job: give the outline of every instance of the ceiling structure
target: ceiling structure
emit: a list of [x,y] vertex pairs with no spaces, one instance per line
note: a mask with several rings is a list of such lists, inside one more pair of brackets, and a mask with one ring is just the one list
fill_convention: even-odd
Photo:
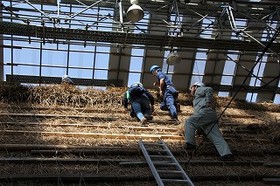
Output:
[[[279,33],[280,9],[280,2],[273,0],[147,0],[138,0],[138,5],[144,10],[144,18],[137,22],[130,22],[125,14],[132,4],[131,0],[107,0],[91,1],[69,0],[57,0],[33,1],[25,0],[17,1],[0,1],[0,34],[2,34],[0,45],[3,50],[0,56],[0,64],[2,59],[3,67],[0,71],[1,78],[8,81],[17,81],[25,83],[46,83],[45,78],[52,83],[52,78],[44,76],[41,69],[45,67],[62,68],[71,76],[71,69],[76,68],[82,70],[106,70],[106,85],[116,82],[115,86],[127,86],[130,82],[130,75],[134,74],[148,88],[153,88],[154,77],[150,74],[149,69],[153,64],[160,65],[165,73],[169,74],[178,90],[186,91],[193,81],[202,81],[206,84],[213,86],[217,92],[225,92],[230,96],[235,96],[240,99],[245,99],[249,95],[257,101],[273,100],[280,95],[279,81],[280,71],[280,37]],[[89,52],[94,58],[93,67],[74,66],[69,65],[69,53],[73,52],[72,46],[83,46],[77,52],[87,52],[87,47],[91,47]],[[65,66],[54,64],[52,66],[44,65],[42,54],[46,50],[61,51],[67,54]],[[14,60],[18,50],[22,50],[26,48],[40,51],[37,63],[20,62]],[[96,55],[101,53],[108,54],[108,64],[107,69],[99,69],[94,64],[101,61]],[[26,75],[15,70],[19,65],[39,69],[38,73]],[[180,56],[180,62],[171,65],[166,63],[166,58],[170,52],[177,52]],[[82,75],[75,79],[82,85],[90,85],[89,80]],[[135,70],[133,61],[137,58],[141,58],[141,69]],[[93,74],[91,80],[92,85],[100,81]],[[108,51],[99,51],[97,47],[106,47]],[[8,50],[10,56],[8,61],[4,60]],[[50,49],[45,49],[46,44],[54,46]],[[140,49],[142,55],[133,52]],[[53,77],[53,82],[58,82],[57,77]],[[30,47],[31,43],[37,43],[37,45]],[[63,50],[61,46],[66,46]]]

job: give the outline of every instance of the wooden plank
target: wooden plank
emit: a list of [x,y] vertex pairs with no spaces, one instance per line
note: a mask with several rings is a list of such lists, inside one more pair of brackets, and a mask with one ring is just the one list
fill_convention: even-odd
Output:
[[41,163],[56,163],[58,162],[63,163],[67,163],[71,164],[74,163],[78,164],[87,163],[109,164],[115,163],[113,164],[119,164],[120,162],[124,162],[133,161],[130,159],[111,159],[105,158],[107,159],[101,158],[103,159],[82,158],[59,158],[55,157],[51,158],[46,158],[28,157],[13,157],[9,158],[0,158],[0,163]]
[[[60,149],[54,150],[32,150],[29,152],[33,155],[53,155],[51,156],[63,155],[68,154],[81,156],[90,155],[113,155],[123,155],[130,156],[132,155],[137,156],[142,155],[139,149],[125,148],[117,148],[113,149],[109,148],[104,147],[106,148],[95,148],[89,149],[91,148],[79,149],[71,149],[63,150],[65,149],[58,150]],[[179,151],[176,153],[179,154]]]
[[108,124],[99,125],[101,124],[97,124],[91,123],[93,124],[74,123],[70,123],[56,124],[50,123],[32,122],[0,122],[0,124],[4,125],[4,124],[8,125],[12,125],[19,126],[19,125],[26,126],[38,126],[43,127],[41,126],[60,127],[73,127],[86,128],[91,127],[89,128],[94,128],[99,129],[97,128],[108,129],[125,129],[137,131],[154,131],[174,132],[178,132],[178,130],[177,128],[159,127],[150,127],[132,126],[111,126],[111,124],[107,125]]
[[[5,150],[20,151],[25,150],[42,149],[58,149],[56,150],[65,149],[85,149],[89,148],[90,149],[94,149],[94,148],[90,146],[86,146],[62,145],[56,145],[38,144],[0,144],[0,150]],[[97,149],[99,149],[98,146]]]
[[264,183],[272,185],[280,185],[280,176],[276,177],[267,177],[263,178]]
[[107,115],[101,116],[84,115],[80,115],[56,114],[48,114],[30,113],[0,113],[0,116],[7,116],[12,117],[10,116],[21,117],[53,117],[58,117],[77,118],[88,118],[97,120],[110,121],[114,121],[118,119],[116,118],[114,118],[106,116]]
[[52,174],[10,174],[6,175],[0,175],[0,178],[1,182],[5,182],[10,181],[7,183],[13,183],[14,181],[27,180],[46,181],[51,182],[49,181],[55,182],[55,186],[57,183],[58,179],[64,183],[74,182],[75,185],[81,181],[81,177],[86,183],[89,182],[96,183],[96,181],[104,181],[106,182],[111,181],[115,182],[126,181],[142,181],[140,182],[153,180],[153,176],[151,175],[145,176],[147,175],[131,174],[127,175],[111,174],[105,173],[107,174],[100,174],[102,173],[96,174],[88,174],[90,173],[83,174],[77,173],[79,174],[64,174],[66,173]]
[[[6,158],[2,157],[1,159],[0,157],[0,163],[58,163],[56,162],[65,163],[90,163],[111,164],[119,164],[125,166],[137,165],[146,166],[148,162],[137,159],[111,159],[105,158],[107,159],[101,158],[103,159],[94,158],[96,159],[90,158],[59,158],[55,157],[49,158],[43,157],[45,158],[39,157],[41,158],[35,157],[12,157]],[[264,161],[228,161],[228,162],[213,160],[190,160],[192,161],[184,160],[180,160],[182,161],[177,161],[182,164],[188,163],[192,165],[196,165],[215,166],[224,166],[224,164],[230,165],[233,166],[262,166],[267,163]],[[277,163],[279,162],[274,162]]]
[[[136,135],[130,134],[116,134],[96,133],[89,133],[81,132],[77,133],[73,132],[49,132],[45,131],[41,132],[35,131],[28,131],[8,130],[0,130],[0,133],[3,135],[7,134],[8,135],[16,135],[20,134],[25,135],[49,135],[47,136],[53,135],[57,136],[74,137],[92,137],[99,138],[116,139],[137,140],[143,139],[148,140],[162,140],[160,139],[169,140],[176,140],[184,142],[184,137],[179,135],[175,135],[153,134],[138,134],[140,135],[134,134]],[[257,138],[255,139],[251,138],[249,139],[245,138],[247,139],[238,139],[239,141],[241,140],[254,142],[259,143],[271,142],[270,140]],[[225,140],[231,140],[235,141],[237,137],[228,137],[224,136]]]
[[233,114],[223,114],[222,118],[223,117],[227,117],[236,118],[255,118],[255,115],[247,115]]
[[[10,174],[6,176],[1,174],[0,179],[2,181],[8,181],[31,180],[50,181],[57,182],[58,179],[65,183],[73,182],[78,183],[81,179],[81,174],[65,174],[62,173],[58,174]],[[251,175],[239,175],[235,174],[233,175],[225,175],[215,176],[217,175],[190,176],[192,181],[208,181],[206,182],[212,181],[216,181],[220,180],[225,181],[238,181],[239,183],[244,181],[254,181],[254,182],[258,181],[267,180],[267,181],[274,180],[278,181],[279,178],[273,175],[267,175],[265,180],[263,174]],[[115,175],[106,173],[108,174],[83,174],[82,176],[83,180],[87,182],[106,181],[113,181],[117,182],[124,181],[142,181],[140,182],[152,180],[154,179],[151,174],[147,175],[139,175],[139,173],[135,174],[123,175]],[[175,176],[173,175],[171,176],[166,176],[166,178],[171,178]],[[275,178],[270,180],[269,177]],[[277,181],[273,183],[278,183]]]
[[[117,148],[110,148],[106,147],[102,148],[95,148],[93,146],[91,150],[91,148],[79,149],[69,149],[65,150],[63,149],[35,150],[31,150],[31,154],[34,155],[51,155],[53,156],[62,154],[63,155],[67,154],[84,155],[89,155],[104,154],[109,155],[107,154],[114,155],[139,155],[140,153],[138,147],[137,149]],[[235,150],[234,149],[233,154],[237,156],[244,156],[246,157],[251,156],[255,156],[264,157],[269,154],[270,155],[278,155],[280,152],[279,150],[272,151],[268,150],[258,150],[260,151],[254,150],[256,151],[248,150],[250,151],[241,150],[239,151]],[[199,155],[206,156],[213,156],[217,157],[217,152],[212,150],[206,150],[200,149],[196,154],[196,156],[201,156]],[[182,155],[182,154],[186,154],[186,150],[182,147],[182,144],[177,144],[179,145],[175,148],[171,149],[173,155],[183,156]],[[244,161],[250,162],[250,160],[246,160]]]
[[50,111],[48,110],[55,111],[69,111],[85,113],[127,113],[129,112],[123,109],[111,109],[105,108],[101,109],[89,108],[82,108],[66,107],[62,107],[58,106],[50,107],[32,106],[13,106],[0,104],[0,108],[3,109],[13,110],[30,111]]
[[[26,110],[30,110],[35,111],[38,109],[38,111],[40,110],[45,111],[43,110],[62,111],[77,111],[82,112],[79,114],[86,113],[93,113],[104,114],[108,113],[113,114],[127,114],[128,116],[128,112],[122,109],[116,110],[118,109],[110,109],[106,108],[100,109],[94,109],[76,108],[64,108],[56,107],[51,109],[47,107],[46,108],[34,107],[29,108],[31,109],[25,108]],[[255,115],[251,115],[247,114],[248,115],[234,114],[223,114],[223,117],[240,118],[255,118]],[[155,112],[154,116],[164,116],[168,115],[166,111],[157,110],[159,111]],[[188,116],[192,115],[192,112],[180,112],[179,115],[184,116]],[[7,115],[10,114],[15,114],[13,115],[20,114],[25,114],[23,113],[7,113]],[[24,108],[19,107],[20,108],[16,108],[19,109],[23,110]],[[221,113],[217,113],[218,117],[220,114]],[[36,114],[41,115],[43,114],[33,113]],[[58,114],[53,114],[56,115]],[[75,116],[70,116],[73,117]],[[3,114],[5,114],[4,112]],[[27,114],[29,114],[28,112]]]
[[71,153],[75,153],[82,154],[85,152],[90,152],[95,154],[99,154],[103,153],[108,154],[114,153],[112,154],[119,154],[121,153],[126,154],[124,153],[131,154],[139,154],[139,151],[138,146],[133,148],[134,147],[130,147],[124,146],[126,147],[118,146],[120,147],[92,146],[87,146],[67,145],[57,145],[37,144],[0,144],[0,150],[7,151],[24,151],[39,152],[39,154],[41,154],[45,152],[53,154],[57,154],[57,153],[61,152],[64,154]]
[[[280,167],[280,162],[266,162],[264,166],[271,167]],[[280,154],[280,153],[279,152],[279,154]]]
[[220,122],[220,125],[229,126],[243,127],[244,125],[244,127],[251,126],[255,126],[257,127],[268,126],[266,125],[267,123],[263,121],[261,121],[257,123],[248,123],[250,124],[242,123],[238,123],[234,122],[236,123],[226,122]]
[[[183,133],[181,129],[177,127],[173,128],[165,127],[151,127],[131,126],[114,126],[103,124],[101,124],[103,125],[91,123],[93,124],[72,123],[55,124],[51,123],[31,122],[0,122],[0,124],[4,125],[4,124],[8,125],[21,126],[29,126],[34,127],[38,126],[43,127],[41,126],[50,127],[75,127],[82,128],[103,129],[117,129],[121,130],[138,131],[153,131],[158,133],[161,132],[167,132],[175,134]],[[234,135],[235,133],[242,134],[256,134],[260,132],[246,129],[246,127],[243,129],[233,129],[221,128],[221,131],[225,134],[229,133],[229,134],[233,133]],[[171,120],[169,124],[173,124],[175,123]],[[160,124],[156,121],[154,123]]]
[[185,139],[181,136],[177,135],[158,135],[142,134],[138,135],[126,134],[114,134],[94,133],[89,133],[81,132],[77,133],[73,132],[50,132],[26,131],[6,130],[1,130],[0,133],[4,135],[4,134],[15,135],[20,135],[18,134],[27,135],[54,135],[58,136],[75,137],[91,137],[98,138],[117,139],[137,140],[143,139],[148,140],[158,140],[162,139],[167,140],[183,140]]
[[[181,164],[188,164],[194,166],[222,166],[226,165],[231,166],[263,166],[265,162],[266,161],[226,161],[208,160],[190,160],[192,161],[184,160],[180,160],[182,161],[177,161]],[[135,161],[126,161],[128,162],[122,161],[121,160],[120,165],[125,166],[130,166],[134,165],[141,166],[146,166],[148,162],[144,161],[137,161],[133,160]]]

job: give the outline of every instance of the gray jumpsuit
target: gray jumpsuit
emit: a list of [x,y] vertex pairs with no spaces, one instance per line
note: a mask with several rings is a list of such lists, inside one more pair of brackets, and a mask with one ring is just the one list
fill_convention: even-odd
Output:
[[[186,142],[192,144],[192,145],[196,145],[195,135],[195,131],[198,129],[202,129],[207,136],[208,138],[215,146],[221,157],[228,154],[232,154],[227,143],[224,139],[219,129],[218,124],[217,115],[216,110],[210,107],[207,107],[207,102],[211,102],[213,97],[213,89],[210,87],[197,87],[195,94],[194,101],[193,99],[194,114],[188,118],[185,122],[185,136]],[[212,128],[213,124],[215,126]],[[209,130],[211,132],[208,134]]]

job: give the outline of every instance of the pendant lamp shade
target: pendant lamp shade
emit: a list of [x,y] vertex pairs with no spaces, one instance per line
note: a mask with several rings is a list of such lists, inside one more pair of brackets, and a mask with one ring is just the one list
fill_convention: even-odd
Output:
[[166,61],[168,65],[173,65],[180,62],[181,60],[181,58],[177,52],[170,52],[170,53],[167,57]]
[[138,5],[136,4],[132,4],[127,11],[127,16],[128,20],[129,20],[134,23],[139,21],[144,17],[144,13],[142,8]]

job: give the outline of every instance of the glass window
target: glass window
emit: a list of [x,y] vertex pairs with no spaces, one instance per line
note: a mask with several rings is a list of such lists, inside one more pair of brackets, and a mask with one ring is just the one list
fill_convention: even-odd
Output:
[[35,76],[39,75],[39,67],[37,66],[38,67],[34,66],[15,66],[13,70],[14,75],[28,75]]
[[100,69],[108,69],[109,67],[109,54],[99,53],[96,54],[95,68]]
[[233,76],[222,76],[221,81],[221,85],[232,85],[233,80]]
[[227,91],[219,91],[218,94],[218,96],[223,97],[228,97],[229,96],[229,92]]
[[205,60],[207,59],[207,53],[205,52],[199,52],[199,50],[196,54],[196,59]]
[[[132,48],[132,52],[131,50],[132,55],[138,56],[142,56],[140,57],[136,57],[132,56],[130,60],[130,64],[129,71],[130,71],[128,77],[128,86],[134,82],[140,82],[142,69],[143,67],[143,59],[144,49],[138,49]],[[135,72],[139,72],[140,73],[135,73]]]
[[[264,55],[262,59],[258,62],[253,71],[254,76],[251,77],[250,82],[250,86],[260,86],[261,84],[261,79],[262,79],[265,67],[268,57],[267,55]],[[258,55],[257,58],[256,60],[258,60]]]
[[191,85],[195,83],[196,82],[202,82],[202,80],[203,76],[195,75],[194,74],[191,78]]
[[[67,62],[67,52],[59,51],[53,51],[47,50],[43,50],[42,55],[43,55],[42,60],[42,64],[47,65],[66,66]],[[39,63],[39,59],[38,57],[38,61]]]
[[228,59],[225,63],[224,69],[223,72],[224,75],[234,75],[235,71],[236,63],[231,61],[228,61]]
[[74,67],[87,67],[92,68],[93,64],[93,54],[89,53],[82,53],[74,52],[70,52],[69,57],[69,66]]
[[256,102],[257,97],[257,93],[252,93],[248,92],[246,96],[246,101],[251,102]]
[[206,60],[195,60],[194,66],[193,69],[193,74],[200,75],[204,75],[205,68],[206,64]]
[[204,19],[203,20],[201,28],[202,26],[201,30],[202,28],[202,30],[200,34],[200,37],[205,38],[210,38],[212,37],[213,27],[213,23],[215,22],[215,18],[213,17],[208,17]]
[[196,53],[196,57],[193,68],[193,72],[191,72],[195,75],[204,75],[205,67],[206,65],[207,53],[203,51],[199,51]]
[[274,99],[273,103],[278,104],[280,104],[280,94],[276,94]]
[[69,74],[67,74],[71,77],[76,78],[88,79],[92,79],[92,70],[90,69],[91,70],[87,69],[82,69],[70,68],[69,70]]
[[142,70],[143,57],[131,57],[130,62],[130,71],[134,71],[141,72]]
[[61,77],[65,74],[65,70],[64,68],[48,67],[42,67],[42,76],[57,77]]
[[128,84],[127,86],[129,86],[133,83],[136,82],[140,82],[141,74],[139,73],[129,73]]
[[100,79],[107,80],[108,78],[108,70],[94,70],[94,79]]

